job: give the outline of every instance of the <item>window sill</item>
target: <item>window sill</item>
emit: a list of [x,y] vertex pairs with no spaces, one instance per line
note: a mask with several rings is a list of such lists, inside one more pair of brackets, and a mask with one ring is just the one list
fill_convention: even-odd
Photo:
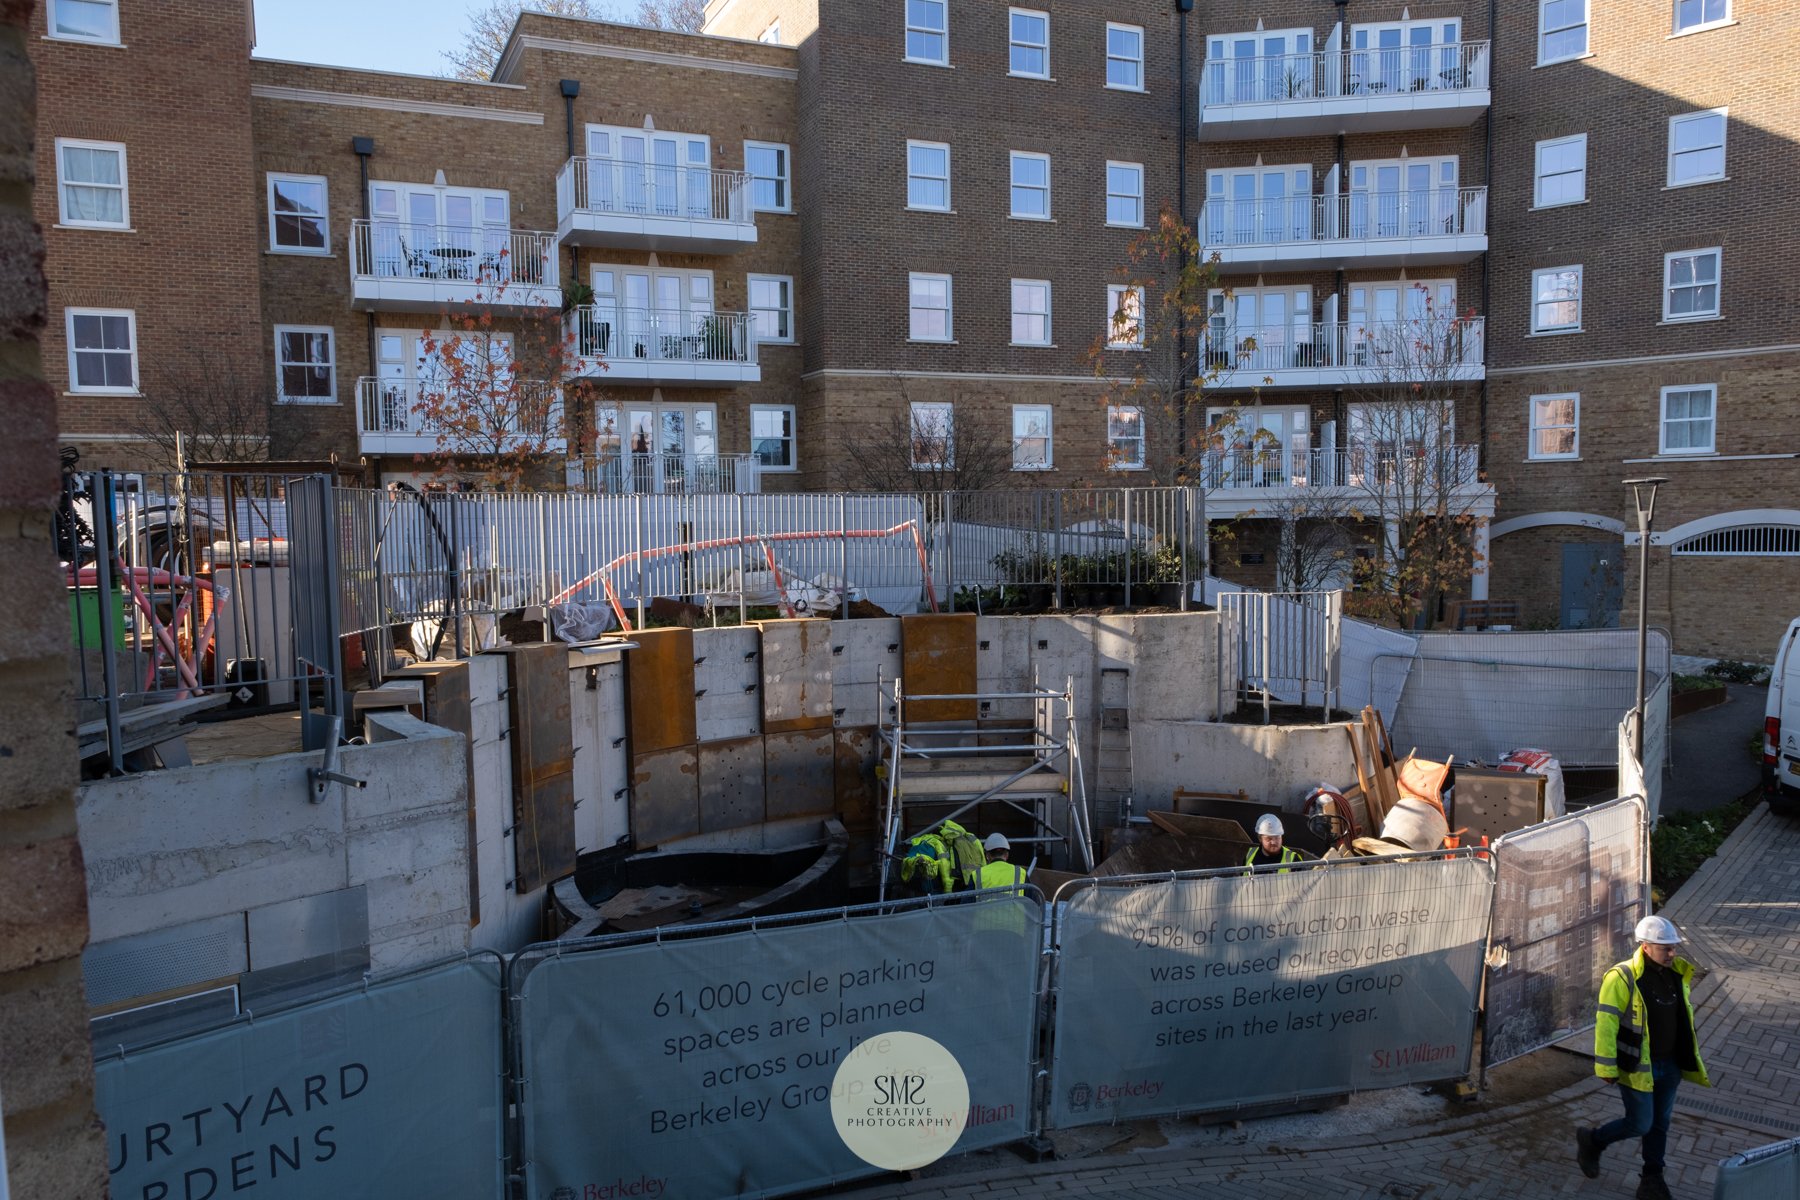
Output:
[[128,48],[125,43],[120,42],[86,38],[61,36],[46,34],[41,36],[41,40],[62,44],[82,45],[109,48],[123,50]]
[[1717,322],[1725,319],[1722,313],[1713,315],[1677,318],[1665,318],[1657,322],[1657,326],[1676,326]]
[[943,69],[955,69],[953,65],[943,61],[918,59],[904,56],[901,61],[906,64],[931,66]]
[[1103,85],[1103,90],[1111,90],[1129,93],[1141,94],[1145,94],[1147,89],[1141,86],[1133,87],[1107,83]]
[[1139,344],[1117,344],[1109,343],[1105,345],[1105,350],[1111,350],[1131,352],[1145,352],[1146,346]]
[[953,345],[960,344],[954,339],[930,339],[914,338],[910,337],[906,339],[907,343],[926,345]]
[[1056,219],[1052,217],[1026,216],[1009,213],[1009,219],[1015,221],[1045,224],[1052,224],[1057,223]]
[[1028,466],[1013,465],[1010,470],[1015,473],[1045,473],[1055,470],[1054,464],[1044,464],[1046,465]]
[[52,230],[85,231],[119,233],[138,233],[138,228],[130,226],[119,226],[100,224],[92,224],[69,222],[62,222],[51,225]]
[[932,208],[907,205],[902,210],[907,212],[928,213],[946,215],[958,215],[957,209],[949,208]]
[[[1623,463],[1657,463],[1691,461],[1720,461],[1764,456],[1723,456],[1714,451],[1699,451],[1690,453],[1678,452],[1660,452],[1653,457],[1620,460]],[[1790,457],[1783,454],[1769,457]]]
[[1521,462],[1525,464],[1546,463],[1568,463],[1585,461],[1580,455],[1571,455],[1569,456],[1545,456],[1529,457]]
[[1008,71],[1006,77],[1011,78],[1043,82],[1053,83],[1057,82],[1053,76],[1031,74]]
[[1125,472],[1134,472],[1145,471],[1149,468],[1143,464],[1137,464],[1135,465],[1111,465],[1108,469],[1112,471]]
[[1695,26],[1691,28],[1677,31],[1667,36],[1666,40],[1671,40],[1733,26],[1739,24],[1738,19],[1726,19]]
[[1043,349],[1054,349],[1061,348],[1055,343],[1024,343],[1013,341],[1008,343],[1009,347],[1014,348]]
[[321,251],[279,248],[270,248],[263,251],[264,255],[287,257],[301,257],[323,259],[334,259],[338,257],[335,253],[328,250]]
[[1581,54],[1546,60],[1540,60],[1532,69],[1540,69],[1553,66],[1590,59],[1596,57],[1592,50]]
[[1665,185],[1662,190],[1666,192],[1691,188],[1730,181],[1731,177],[1728,175]]
[[143,392],[134,389],[129,391],[113,390],[85,390],[79,391],[71,390],[61,393],[62,397],[79,399],[90,398],[142,398]]
[[758,464],[756,469],[759,474],[798,474],[798,465],[782,466],[771,466]]
[[1106,222],[1104,227],[1108,228],[1134,230],[1143,230],[1147,227],[1142,223],[1131,224]]
[[340,401],[336,399],[312,399],[277,397],[276,403],[284,406],[301,407],[331,407],[340,406]]
[[1547,205],[1534,205],[1528,208],[1527,212],[1540,212],[1585,205],[1591,202],[1586,198],[1575,201],[1569,201]]
[[1554,337],[1584,333],[1585,329],[1581,327],[1533,331],[1526,336],[1533,338]]

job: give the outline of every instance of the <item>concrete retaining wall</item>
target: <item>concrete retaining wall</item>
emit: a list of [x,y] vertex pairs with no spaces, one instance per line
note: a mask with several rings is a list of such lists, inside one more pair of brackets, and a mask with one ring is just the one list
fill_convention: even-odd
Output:
[[1306,794],[1321,781],[1343,787],[1357,778],[1344,725],[1268,726],[1153,719],[1133,721],[1133,762],[1137,812],[1169,807],[1174,788],[1220,792],[1245,791],[1251,803],[1298,814]]

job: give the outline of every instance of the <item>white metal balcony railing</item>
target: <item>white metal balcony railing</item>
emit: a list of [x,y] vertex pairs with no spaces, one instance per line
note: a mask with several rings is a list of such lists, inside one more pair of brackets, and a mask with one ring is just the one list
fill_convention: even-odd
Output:
[[742,223],[752,220],[748,207],[749,175],[745,172],[594,157],[579,156],[566,161],[557,176],[558,213],[565,215],[578,212],[703,221]]
[[1203,234],[1207,248],[1323,241],[1476,236],[1486,236],[1487,187],[1468,187],[1385,192],[1358,192],[1261,199],[1207,199],[1204,209]]
[[697,312],[688,310],[624,309],[605,306],[579,306],[572,313],[575,352],[582,358],[603,358],[617,361],[642,360],[679,363],[754,364],[757,360],[752,314],[739,312]]
[[1470,444],[1437,444],[1423,441],[1368,441],[1339,447],[1278,446],[1230,448],[1207,453],[1202,468],[1203,485],[1214,490],[1285,488],[1404,489],[1470,489],[1481,485],[1478,446]]
[[656,453],[625,453],[602,458],[595,468],[593,486],[599,491],[613,493],[679,494],[753,494],[760,491],[759,463],[752,454]]
[[1211,324],[1203,334],[1203,363],[1208,372],[1245,372],[1255,380],[1293,370],[1311,372],[1336,369],[1369,382],[1430,381],[1437,378],[1464,378],[1467,370],[1484,365],[1485,320],[1480,317],[1444,318],[1376,324],[1360,321],[1318,322],[1301,321],[1274,325]]
[[390,279],[479,284],[504,297],[505,288],[556,286],[555,258],[556,234],[503,228],[416,224],[379,220],[356,219],[352,223],[352,274],[359,279]]
[[1206,60],[1202,67],[1201,104],[1207,106],[1392,95],[1427,92],[1463,92],[1489,89],[1490,43],[1484,40],[1356,50],[1330,50]]
[[556,443],[564,439],[562,403],[559,389],[546,380],[511,379],[496,387],[491,401],[472,395],[465,405],[453,389],[412,379],[361,377],[357,382],[359,433],[365,436],[399,436],[438,440],[442,419],[432,410],[457,409],[458,424],[492,429],[491,437],[484,431],[455,437],[457,446],[513,438],[532,443]]

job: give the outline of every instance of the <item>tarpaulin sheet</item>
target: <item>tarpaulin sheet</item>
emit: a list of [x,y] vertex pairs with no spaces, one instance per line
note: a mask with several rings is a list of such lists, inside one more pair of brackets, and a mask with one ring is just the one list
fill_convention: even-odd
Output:
[[1800,1200],[1800,1139],[1793,1139],[1734,1156],[1721,1162],[1715,1183],[1714,1200]]
[[1647,913],[1644,809],[1638,799],[1627,797],[1506,835],[1495,843],[1496,883],[1483,1056],[1489,1067],[1549,1045],[1593,1024],[1599,982],[1607,967],[1631,956],[1635,923]]
[[1426,861],[1354,863],[1279,873],[1170,879],[1128,887],[1088,887],[1063,893],[1055,1013],[1052,1124],[1062,1127],[1396,1086],[1463,1075],[1470,1059],[1492,880],[1488,863],[1471,856]]
[[311,1200],[323,1196],[422,1196],[494,1200],[503,1184],[500,962],[484,956],[424,970],[318,1002],[96,1062],[96,1105],[106,1127],[112,1195],[136,1199],[206,1200],[254,1189],[257,1200]]
[[957,1152],[1005,1143],[1028,1135],[1042,905],[1033,898],[1005,897],[634,945],[525,952],[513,969],[526,971],[515,987],[523,1076],[523,1152],[529,1200],[592,1194],[690,1200],[782,1194],[875,1172],[847,1149],[833,1124],[829,1097],[837,1068],[852,1047],[892,1032],[923,1033],[955,1055],[968,1081],[969,1115]]

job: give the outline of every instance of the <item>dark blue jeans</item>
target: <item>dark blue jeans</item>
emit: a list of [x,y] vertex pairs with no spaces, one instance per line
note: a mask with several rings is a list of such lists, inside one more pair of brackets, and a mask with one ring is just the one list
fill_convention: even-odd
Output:
[[1601,1149],[1613,1143],[1636,1137],[1642,1139],[1642,1153],[1645,1170],[1659,1172],[1663,1169],[1673,1106],[1682,1077],[1680,1068],[1675,1061],[1661,1060],[1652,1062],[1653,1092],[1636,1091],[1621,1082],[1618,1086],[1624,1105],[1624,1116],[1597,1129],[1593,1136],[1596,1147]]

